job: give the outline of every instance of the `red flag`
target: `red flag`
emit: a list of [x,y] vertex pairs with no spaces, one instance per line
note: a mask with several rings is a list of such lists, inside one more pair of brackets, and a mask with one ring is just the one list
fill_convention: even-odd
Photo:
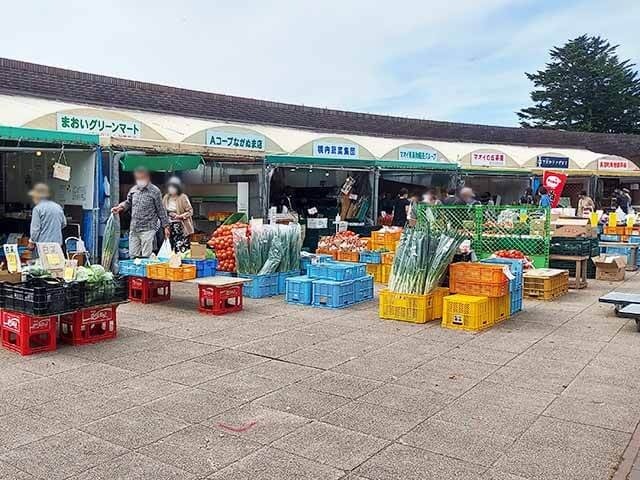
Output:
[[553,208],[557,207],[558,204],[565,185],[568,178],[566,174],[550,171],[544,171],[543,178],[543,185],[546,189],[551,199],[551,207]]

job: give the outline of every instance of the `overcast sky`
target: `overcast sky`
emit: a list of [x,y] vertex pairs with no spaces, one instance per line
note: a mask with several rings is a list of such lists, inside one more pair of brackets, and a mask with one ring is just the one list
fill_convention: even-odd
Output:
[[2,1],[2,25],[0,29],[0,56],[91,72],[214,92],[301,104],[439,120],[506,125],[517,125],[516,110],[529,104],[531,85],[523,73],[541,68],[548,59],[548,49],[584,33],[601,35],[620,45],[619,55],[640,64],[640,0],[318,0],[207,1],[203,0],[113,0],[109,1],[69,0],[60,3],[43,0]]

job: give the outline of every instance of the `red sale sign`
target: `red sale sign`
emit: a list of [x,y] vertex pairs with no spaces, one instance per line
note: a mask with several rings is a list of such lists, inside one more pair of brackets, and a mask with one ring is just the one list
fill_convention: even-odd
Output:
[[544,171],[543,180],[543,185],[546,189],[551,199],[551,207],[554,208],[558,205],[560,198],[568,177],[566,174],[556,172],[548,171]]

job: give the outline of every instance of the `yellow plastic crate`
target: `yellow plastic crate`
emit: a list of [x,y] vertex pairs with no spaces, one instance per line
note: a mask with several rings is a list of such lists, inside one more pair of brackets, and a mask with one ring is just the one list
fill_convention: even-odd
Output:
[[450,294],[449,288],[445,287],[438,287],[432,292],[433,298],[433,315],[432,319],[437,320],[442,319],[443,313],[443,298]]
[[542,300],[552,300],[568,293],[569,277],[568,271],[555,269],[536,269],[525,272],[524,277],[523,293],[524,297]]
[[504,295],[506,296],[498,297],[488,298],[489,306],[490,316],[494,323],[499,323],[509,318],[510,317],[511,299],[510,295]]
[[480,331],[490,327],[494,324],[491,315],[488,297],[480,296],[473,296],[458,294],[444,297],[443,302],[444,306],[443,311],[443,316],[441,325],[446,328],[469,331]]
[[386,284],[388,283],[391,270],[391,265],[379,264],[367,264],[367,274],[373,275],[375,283],[381,283]]
[[396,293],[385,289],[380,292],[379,315],[382,319],[396,320],[422,324],[432,319],[433,297],[431,294],[427,295],[405,294]]
[[151,264],[147,265],[147,277],[153,279],[171,281],[182,281],[196,278],[196,265],[182,265],[179,267],[170,267],[168,263],[159,263],[157,264]]

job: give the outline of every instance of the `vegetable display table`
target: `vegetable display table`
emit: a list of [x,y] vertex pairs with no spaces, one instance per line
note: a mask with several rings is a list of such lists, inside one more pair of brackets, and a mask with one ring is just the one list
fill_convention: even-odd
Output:
[[203,313],[218,315],[239,311],[243,309],[243,284],[251,281],[251,279],[234,277],[218,276],[198,278],[186,281],[185,283],[194,283],[198,285],[199,293],[199,297],[198,310]]
[[575,262],[575,278],[569,280],[569,288],[576,289],[582,289],[587,287],[587,263],[590,257],[586,256],[563,255],[557,254],[550,254],[549,259],[552,260],[557,260],[571,262]]
[[623,242],[600,242],[599,245],[602,251],[604,249],[603,253],[610,254],[619,254],[627,257],[626,271],[634,271],[638,270],[637,259],[639,244]]

